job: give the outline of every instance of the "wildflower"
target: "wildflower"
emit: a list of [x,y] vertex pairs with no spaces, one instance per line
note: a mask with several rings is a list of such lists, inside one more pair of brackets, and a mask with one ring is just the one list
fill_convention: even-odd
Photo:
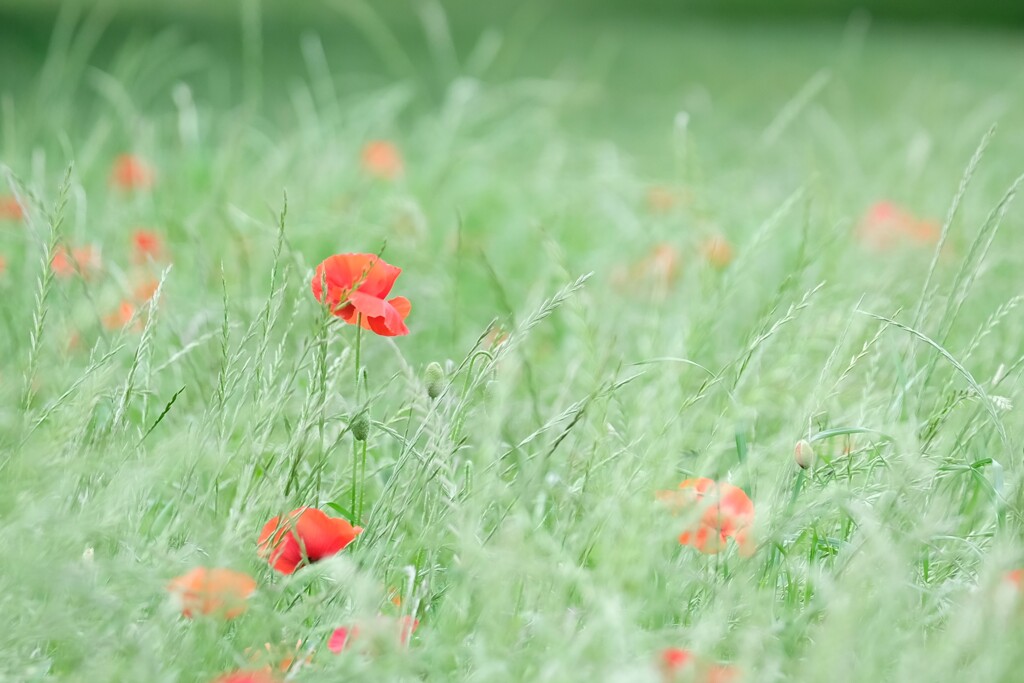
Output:
[[[339,254],[330,257],[317,266],[312,282],[312,292],[317,300],[328,305],[332,314],[351,324],[357,324],[382,336],[405,336],[409,331],[404,322],[411,309],[409,300],[401,296],[385,300],[401,272],[400,268],[387,263],[378,256],[370,254]],[[326,281],[326,303],[322,288]]]
[[152,168],[142,159],[132,154],[122,154],[115,158],[110,180],[114,186],[127,191],[147,189],[153,186],[155,179],[155,174]]
[[104,317],[103,322],[104,327],[111,330],[117,330],[122,329],[128,326],[135,314],[135,307],[130,301],[122,301],[118,308]]
[[391,142],[383,140],[375,140],[367,143],[364,147],[361,154],[362,167],[369,174],[375,177],[386,180],[394,180],[401,176],[404,170],[404,164],[398,148]]
[[1004,576],[1004,580],[1012,585],[1019,590],[1024,582],[1024,569],[1019,569],[1019,568],[1007,572]]
[[[270,660],[271,664],[267,669],[274,668],[283,673],[290,670],[301,653],[303,642],[300,638],[294,646],[277,646],[265,642],[263,652],[258,651],[253,654],[248,648],[246,652],[252,654],[251,659],[254,663]],[[313,653],[309,652],[303,662],[305,664],[311,664]]]
[[133,292],[135,300],[141,303],[147,302],[153,298],[159,286],[159,282],[156,280],[151,278],[139,283],[135,288]]
[[185,617],[191,618],[198,614],[219,616],[225,619],[232,619],[244,613],[246,609],[246,600],[256,591],[256,581],[246,574],[228,569],[199,567],[175,579],[168,585],[168,590],[180,602],[182,613]]
[[437,361],[429,363],[424,372],[424,377],[427,393],[430,399],[436,399],[442,393],[445,376],[444,370]]
[[146,263],[149,259],[158,260],[163,256],[163,242],[161,236],[155,231],[144,229],[136,229],[132,236],[133,256],[136,263]]
[[807,440],[803,439],[797,442],[794,451],[794,456],[796,464],[802,469],[807,469],[813,466],[816,458],[815,454],[811,445]]
[[381,641],[384,646],[396,642],[403,647],[407,646],[412,635],[419,625],[419,621],[410,616],[405,616],[398,619],[382,616],[361,626],[357,625],[339,627],[333,631],[328,641],[328,649],[337,655],[350,646],[354,640],[368,637],[377,641]]
[[0,221],[19,221],[23,219],[24,213],[22,206],[15,197],[8,195],[0,196]]
[[718,235],[706,239],[701,245],[701,251],[702,255],[707,262],[715,268],[722,269],[729,265],[733,258],[733,249],[731,245],[725,237]]
[[856,234],[859,241],[867,248],[876,251],[883,251],[906,245],[928,246],[938,242],[941,232],[939,224],[934,221],[917,219],[912,213],[890,201],[880,201],[870,206],[858,226]]
[[100,258],[98,252],[90,245],[69,250],[65,247],[59,247],[53,255],[51,262],[51,268],[57,276],[65,279],[77,274],[87,278],[95,271],[100,268]]
[[716,554],[724,548],[729,538],[734,538],[742,555],[748,556],[753,553],[754,547],[750,535],[754,519],[754,507],[752,501],[742,489],[728,483],[720,483],[708,478],[697,478],[684,480],[677,491],[662,491],[656,496],[677,512],[701,511],[701,517],[679,535],[679,543],[689,545],[706,554]]
[[646,201],[648,208],[652,213],[659,214],[666,214],[672,211],[677,204],[678,198],[675,192],[669,187],[656,185],[649,188],[646,197]]
[[662,673],[663,679],[666,683],[674,683],[678,681],[709,683],[731,683],[737,679],[738,671],[733,667],[728,666],[702,663],[688,650],[677,648],[667,648],[661,652],[659,660],[659,667]]
[[275,570],[289,575],[307,562],[312,563],[336,554],[350,544],[363,529],[343,519],[329,517],[319,509],[304,507],[292,511],[282,523],[279,517],[274,517],[264,526],[258,541],[258,552]]
[[215,679],[210,683],[277,683],[280,679],[276,676],[268,669],[260,669],[258,670],[241,670],[225,674]]

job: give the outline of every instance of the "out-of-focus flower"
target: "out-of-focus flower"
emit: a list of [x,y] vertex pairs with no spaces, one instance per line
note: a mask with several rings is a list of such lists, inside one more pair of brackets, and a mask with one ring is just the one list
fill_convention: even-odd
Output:
[[21,221],[24,217],[24,212],[21,205],[14,196],[4,195],[0,197],[0,221]]
[[114,161],[111,173],[111,183],[117,188],[128,191],[141,190],[151,188],[155,181],[155,173],[151,166],[138,156],[131,154],[120,154]]
[[182,614],[187,617],[193,617],[197,615],[212,615],[232,620],[246,611],[246,601],[256,590],[256,581],[247,574],[228,569],[198,567],[187,573],[172,580],[167,589],[180,603]]
[[703,258],[713,267],[719,269],[723,269],[731,263],[734,255],[732,246],[724,236],[717,235],[708,238],[702,242],[700,249]]
[[80,275],[87,279],[101,268],[100,254],[91,246],[75,247],[69,251],[66,247],[59,247],[52,256],[51,268],[58,277],[66,279],[76,275]]
[[361,160],[363,168],[367,173],[375,177],[386,180],[394,180],[400,177],[404,171],[404,163],[401,155],[396,145],[390,141],[382,140],[375,140],[367,143],[364,147],[361,154]]
[[857,227],[856,236],[862,245],[873,251],[887,251],[903,246],[931,246],[937,243],[941,234],[941,227],[937,221],[919,219],[909,211],[890,201],[879,201],[869,207]]
[[692,514],[697,511],[701,515],[679,535],[679,543],[689,545],[706,554],[719,553],[727,544],[729,538],[735,539],[741,554],[748,557],[756,549],[751,536],[754,519],[754,504],[741,488],[725,482],[720,483],[708,478],[685,479],[676,491],[659,491],[656,497],[668,505],[674,513]]

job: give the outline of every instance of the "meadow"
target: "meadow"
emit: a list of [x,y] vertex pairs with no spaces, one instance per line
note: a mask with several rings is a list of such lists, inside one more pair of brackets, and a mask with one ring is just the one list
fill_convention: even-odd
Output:
[[858,13],[843,22],[728,22],[640,12],[511,11],[498,22],[481,10],[457,16],[428,1],[410,16],[391,16],[360,2],[262,15],[254,11],[176,20],[105,11],[13,12],[0,32],[0,541],[0,681],[280,682],[285,681],[478,681],[692,683],[1023,681],[1024,468],[1021,373],[1024,368],[1024,209],[1016,196],[1024,165],[1024,40],[1012,30],[888,24]]

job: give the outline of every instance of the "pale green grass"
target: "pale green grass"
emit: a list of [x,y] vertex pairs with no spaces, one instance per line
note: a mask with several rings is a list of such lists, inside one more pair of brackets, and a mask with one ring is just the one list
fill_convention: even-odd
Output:
[[[312,33],[246,44],[265,72],[175,32],[122,38],[89,21],[62,26],[34,76],[2,92],[2,180],[28,210],[25,224],[1,223],[0,332],[0,681],[204,681],[250,662],[249,648],[303,641],[312,661],[288,674],[295,681],[658,681],[656,654],[671,645],[738,666],[747,681],[1020,681],[1022,617],[999,578],[1023,563],[1020,388],[1024,338],[1021,313],[1024,213],[1011,197],[1024,164],[1022,50],[1013,37],[867,26],[734,27],[585,22],[448,38],[428,14],[422,55],[383,35],[367,41],[379,47],[346,70],[351,43]],[[353,396],[354,328],[326,323],[308,288],[313,266],[332,252],[378,251],[404,269],[394,291],[414,302],[407,338],[362,337],[369,400]],[[348,420],[365,407],[372,418],[363,537],[339,556],[282,579],[257,558],[255,537],[270,516],[304,504],[348,512],[353,451]],[[692,475],[724,479],[744,488],[756,504],[758,551],[704,556],[676,542],[681,522],[654,504],[654,493]],[[250,571],[261,585],[246,615],[229,623],[182,619],[166,596],[167,581],[199,564]],[[943,254],[915,248],[875,255],[854,242],[854,226],[868,203],[885,197],[945,222]],[[422,622],[409,648],[334,657],[324,646],[332,629],[381,613],[416,615]],[[146,271],[163,283],[140,328],[112,333],[100,323]],[[359,148],[370,138],[392,138],[406,155],[407,176],[394,184],[367,179],[358,166]],[[91,280],[52,278],[48,257],[60,241],[101,247],[104,272]],[[112,157],[129,149],[152,161],[159,175],[153,192],[125,196],[107,185]],[[650,276],[616,277],[663,241],[675,245],[684,261],[680,279],[665,291]],[[132,265],[128,246],[135,225],[165,233],[171,264]],[[718,230],[733,241],[737,258],[721,272],[701,262],[699,241]],[[691,197],[667,214],[652,214],[643,199],[651,183],[673,186]],[[422,371],[433,360],[449,367],[442,396],[428,399]],[[805,474],[792,461],[801,437],[813,440],[819,464]],[[511,332],[507,344],[483,354],[492,322]],[[390,586],[402,590],[401,609],[387,601]]]

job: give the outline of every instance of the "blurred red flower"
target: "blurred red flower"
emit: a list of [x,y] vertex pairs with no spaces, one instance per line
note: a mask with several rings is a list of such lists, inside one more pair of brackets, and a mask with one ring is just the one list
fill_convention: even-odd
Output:
[[364,147],[361,154],[361,160],[363,168],[367,173],[375,177],[386,180],[395,180],[404,173],[404,164],[400,153],[396,145],[389,141],[383,140],[375,140],[367,143]]
[[261,669],[259,670],[237,671],[225,674],[215,679],[210,683],[277,683],[280,679],[276,676],[268,669]]
[[367,634],[371,637],[383,637],[387,639],[395,638],[400,646],[407,646],[412,635],[419,626],[419,621],[410,616],[405,616],[397,619],[381,616],[367,624],[362,628],[358,625],[338,627],[331,635],[328,642],[328,649],[333,653],[338,654],[351,645],[353,641]]
[[23,208],[14,196],[5,195],[0,197],[0,221],[19,221],[23,219],[24,215]]
[[117,188],[129,191],[147,189],[153,186],[155,179],[155,173],[150,165],[138,156],[131,154],[121,154],[115,158],[112,169],[110,181]]
[[258,541],[258,552],[275,570],[288,575],[307,562],[315,562],[338,553],[353,541],[362,531],[361,527],[354,527],[344,519],[328,517],[324,512],[314,508],[304,507],[292,511],[282,523],[279,517],[274,517],[264,526]]
[[866,248],[876,251],[884,251],[907,245],[926,246],[937,244],[941,234],[941,228],[937,221],[918,219],[909,211],[890,201],[881,201],[871,205],[857,226],[856,237]]
[[114,330],[125,328],[131,321],[135,313],[135,307],[130,301],[122,301],[117,308],[117,309],[103,317],[103,324],[107,329]]
[[705,240],[700,247],[702,255],[707,262],[715,268],[722,269],[729,265],[733,259],[734,254],[732,246],[724,236],[716,235]]
[[80,275],[87,278],[101,267],[99,253],[91,246],[75,247],[69,251],[66,247],[58,247],[51,260],[51,268],[58,277],[69,278],[75,275]]
[[738,679],[738,670],[730,666],[701,663],[689,650],[677,648],[666,648],[660,655],[659,666],[665,683],[674,683],[683,681],[697,683],[731,683]]
[[691,545],[701,552],[708,554],[718,553],[725,547],[729,538],[735,539],[742,556],[752,555],[755,548],[751,535],[754,519],[754,505],[743,489],[727,483],[718,483],[709,478],[685,479],[676,491],[662,491],[657,494],[658,499],[668,504],[674,512],[688,512],[697,511],[702,514],[692,525],[680,534],[679,542],[684,545]]
[[133,253],[134,260],[138,263],[145,263],[151,258],[158,261],[163,255],[163,241],[159,233],[151,230],[139,228],[135,230],[132,237]]
[[244,613],[246,609],[246,601],[256,590],[256,581],[247,574],[228,569],[198,567],[187,573],[172,580],[168,587],[169,592],[179,601],[183,616],[191,618],[198,614],[219,616],[225,619],[232,619]]
[[[312,280],[312,292],[316,299],[329,307],[332,314],[351,324],[357,323],[381,336],[405,336],[409,331],[404,322],[412,307],[408,299],[401,297],[385,300],[401,272],[400,268],[387,263],[378,256],[371,254],[339,254],[327,258],[317,267]],[[326,302],[322,289],[326,282]]]

